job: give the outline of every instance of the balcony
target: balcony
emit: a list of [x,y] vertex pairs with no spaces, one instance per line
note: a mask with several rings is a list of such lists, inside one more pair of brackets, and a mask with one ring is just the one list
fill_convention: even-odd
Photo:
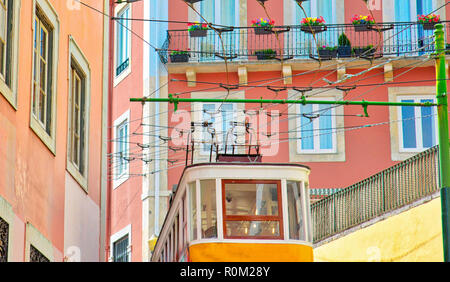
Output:
[[[328,25],[322,31],[312,34],[300,26],[277,26],[269,30],[262,30],[263,34],[255,34],[259,31],[253,27],[239,27],[225,30],[219,34],[212,30],[208,30],[205,37],[192,37],[187,30],[168,30],[167,38],[159,53],[162,62],[174,70],[194,65],[199,66],[209,65],[210,67],[216,65],[219,70],[225,58],[230,65],[246,65],[277,64],[281,61],[306,64],[313,62],[320,63],[337,59],[345,61],[355,61],[359,59],[372,61],[377,59],[402,57],[406,59],[418,57],[429,54],[434,51],[434,29],[425,29],[423,25],[415,22],[396,23],[380,23],[359,31],[351,24],[340,24]],[[319,47],[324,46],[338,48],[340,34],[345,34],[351,44],[352,52],[345,55],[335,52],[328,54],[319,54]],[[171,58],[170,53],[174,50],[188,51],[184,58],[185,62],[175,62],[175,58]],[[447,39],[448,35],[449,22],[442,22]],[[258,52],[262,50],[271,50],[262,55]],[[375,46],[371,49],[359,50],[368,46]]]

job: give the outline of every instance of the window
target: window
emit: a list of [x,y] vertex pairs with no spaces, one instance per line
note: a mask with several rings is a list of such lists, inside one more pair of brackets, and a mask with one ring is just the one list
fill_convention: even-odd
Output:
[[129,70],[131,53],[131,20],[124,20],[131,18],[131,5],[124,5],[126,6],[118,5],[118,11],[116,15],[117,18],[115,26],[116,30],[116,34],[115,67],[115,77],[122,75],[122,77],[126,76],[130,72],[125,72],[125,70]]
[[26,223],[25,246],[25,261],[34,262],[50,262],[54,261],[54,249],[53,244],[30,223]]
[[9,233],[9,225],[4,219],[0,217],[0,263],[2,262],[6,262],[8,261],[8,257]]
[[[226,144],[229,145],[233,144],[234,142],[233,134],[231,134],[230,129],[232,129],[232,122],[235,121],[234,106],[233,104],[228,104],[206,103],[202,105],[202,123],[205,122],[211,123],[210,128],[202,126],[202,140],[204,143],[202,147],[202,152],[209,154],[211,147],[211,142],[217,141],[220,151],[223,152]],[[213,139],[212,132],[214,135],[214,139]]]
[[326,24],[332,24],[336,23],[336,18],[334,10],[336,12],[335,4],[335,0],[313,0],[309,1],[302,2],[302,6],[306,12],[304,12],[295,2],[295,21],[298,25],[300,23],[301,19],[305,18],[305,13],[309,17],[318,17],[322,16],[324,19]]
[[117,262],[131,262],[131,238],[132,240],[131,233],[131,225],[129,225],[124,228],[110,237],[110,261]]
[[305,226],[303,210],[304,205],[303,203],[304,197],[300,182],[287,181],[287,199],[288,207],[289,239],[300,240],[305,240],[306,236],[305,231]]
[[213,180],[200,180],[201,198],[201,224],[202,238],[217,238],[217,223],[216,200],[216,182],[213,178]]
[[[437,144],[436,123],[436,111],[435,107],[420,107],[402,106],[399,110],[399,120],[402,120],[399,124],[400,147],[400,151],[409,152],[407,151],[418,152],[434,146]],[[432,96],[425,97],[409,96],[403,96],[398,98],[400,102],[417,103],[423,103],[428,102],[435,103],[435,98]]]
[[128,248],[129,244],[128,235],[127,235],[122,238],[114,242],[113,255],[113,261],[116,262],[128,262]]
[[33,47],[33,75],[32,84],[31,127],[52,152],[55,153],[56,93],[56,70],[58,37],[58,26],[57,17],[50,5],[46,0],[37,0],[33,26],[34,30]]
[[121,176],[126,172],[128,163],[125,159],[127,154],[127,146],[128,126],[128,122],[127,120],[123,122],[117,127],[118,136],[117,137],[117,142],[119,143],[118,148],[119,159],[117,169],[117,176]]
[[36,248],[32,245],[30,245],[30,262],[50,262],[50,260],[46,257]]
[[[292,107],[288,107],[288,113],[296,118],[289,119],[289,158],[290,162],[341,162],[345,161],[345,130],[337,130],[344,127],[344,113],[345,107],[329,105],[317,105],[310,104],[306,105],[297,105]],[[334,100],[336,101],[343,100],[343,95],[342,91],[336,90],[330,90],[323,94],[318,90],[313,90],[307,94],[312,97],[310,100]],[[293,91],[287,91],[292,99],[301,99],[301,94]]]
[[190,224],[190,241],[196,240],[197,238],[197,207],[196,188],[196,184],[197,183],[193,182],[191,184],[190,182],[188,186],[189,190],[189,202],[190,220],[189,218]]
[[[415,155],[419,152],[423,151],[437,144],[437,107],[389,107],[390,131],[391,159],[394,161],[402,161]],[[435,95],[436,91],[435,85],[415,87],[389,87],[388,92],[389,102],[414,102],[416,103],[429,101],[430,102],[436,103]]]
[[87,190],[88,137],[90,88],[90,73],[89,66],[86,60],[72,38],[70,38],[69,49],[70,53],[69,94],[68,148],[67,165],[68,170],[84,189]]
[[[199,3],[199,10],[202,16],[206,21],[227,26],[239,26],[239,17],[240,5],[239,0],[211,0],[209,1],[203,1]],[[201,51],[206,52],[200,55],[201,56],[200,60],[214,60],[214,53],[225,48],[225,52],[229,54],[237,54],[239,47],[239,37],[237,32],[227,32],[222,34],[220,37],[214,33],[210,33],[211,37],[206,41],[199,42]],[[199,17],[195,20],[203,22],[202,18]],[[197,46],[191,46],[191,49],[195,49]]]
[[281,185],[280,181],[241,180],[223,180],[222,183],[223,202],[224,238],[249,238],[272,239],[283,239],[283,228],[281,204]]
[[[394,27],[393,34],[394,34],[393,38],[392,51],[398,55],[415,56],[425,54],[423,53],[433,51],[434,47],[434,42],[433,38],[434,32],[433,30],[425,30],[419,25],[413,29],[405,31],[405,25],[398,25]],[[437,7],[432,8],[436,1],[430,0],[399,0],[395,1],[384,1],[383,6],[383,18],[385,22],[395,22],[404,23],[417,21],[417,15],[425,14],[425,15],[430,13]],[[420,47],[422,49],[417,52]]]
[[129,164],[127,159],[129,151],[129,110],[120,117],[114,122],[115,133],[114,134],[114,141],[115,147],[114,158],[115,160],[113,169],[115,177],[114,178],[114,187],[117,187],[129,178]]
[[18,51],[18,26],[20,1],[16,0],[0,0],[0,93],[8,100],[11,105],[16,106],[17,79]]
[[298,111],[299,114],[297,131],[298,137],[298,153],[305,153],[313,154],[322,153],[332,153],[336,152],[336,139],[335,126],[336,122],[335,117],[335,108],[329,105],[324,105],[310,104],[304,105],[298,104]]
[[[245,123],[245,116],[244,112],[245,108],[245,104],[217,103],[207,103],[192,103],[191,106],[192,113],[190,118],[196,123],[195,130],[192,134],[192,139],[196,141],[195,146],[194,161],[209,161],[211,146],[211,141],[215,143],[219,146],[219,153],[223,153],[225,143],[228,143],[227,152],[232,152],[231,144],[245,144],[245,127],[241,125]],[[191,98],[200,98],[223,99],[226,97],[229,99],[245,99],[245,92],[241,91],[229,93],[223,92],[191,92]],[[244,153],[245,149],[241,146],[236,148],[236,153]],[[205,122],[210,124],[209,128],[203,126]],[[239,124],[234,126],[233,122],[237,122]],[[214,150],[212,156],[215,156],[215,147]],[[210,133],[214,133],[213,137]]]

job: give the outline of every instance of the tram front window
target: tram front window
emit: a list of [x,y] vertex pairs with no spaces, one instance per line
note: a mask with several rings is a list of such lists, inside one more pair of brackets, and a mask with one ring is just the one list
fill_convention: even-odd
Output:
[[280,186],[280,181],[227,180],[223,180],[224,184],[223,188],[224,200],[223,198],[224,212],[224,235],[228,238],[264,238],[271,239],[282,238],[282,217],[281,206],[279,202],[281,193]]

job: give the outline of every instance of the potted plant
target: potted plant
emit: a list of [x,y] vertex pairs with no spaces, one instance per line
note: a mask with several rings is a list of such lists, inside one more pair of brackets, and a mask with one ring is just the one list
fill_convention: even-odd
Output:
[[355,30],[355,32],[368,31],[370,30],[369,26],[375,24],[375,22],[372,16],[368,15],[369,16],[358,15],[354,15],[351,20]]
[[365,56],[369,57],[374,55],[375,51],[375,48],[372,46],[374,45],[368,45],[364,47],[356,47],[352,49],[354,56],[358,57],[362,55]]
[[182,1],[186,2],[190,4],[193,4],[197,2],[204,1],[202,0],[184,0]]
[[262,49],[264,50],[259,50],[255,51],[255,55],[256,55],[258,60],[265,60],[274,59],[276,55],[276,51],[275,51],[272,49]]
[[325,21],[322,16],[318,17],[311,17],[303,18],[301,22],[301,30],[304,32],[313,34],[325,31],[327,28],[325,24]]
[[188,62],[189,58],[189,56],[188,51],[178,50],[173,50],[172,52],[171,50],[170,56],[169,54],[171,62]]
[[255,34],[259,35],[266,34],[270,34],[273,32],[271,31],[276,21],[267,19],[259,18],[260,19],[253,20],[252,23],[252,27],[254,27],[254,30]]
[[339,57],[351,57],[351,43],[347,36],[344,34],[346,33],[342,33],[338,38],[338,51]]
[[435,14],[431,14],[429,15],[418,15],[418,21],[421,25],[422,24],[424,30],[433,30],[435,24],[440,22],[440,16]]
[[318,53],[320,58],[336,58],[337,56],[338,47],[336,46],[331,46],[323,45],[318,48]]
[[197,23],[188,23],[188,30],[191,37],[206,37],[208,28],[208,25],[205,23],[201,23],[195,22]]

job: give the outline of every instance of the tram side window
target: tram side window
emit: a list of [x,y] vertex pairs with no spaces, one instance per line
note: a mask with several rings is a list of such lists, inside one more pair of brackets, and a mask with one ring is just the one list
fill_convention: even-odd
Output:
[[174,246],[173,251],[173,256],[174,260],[176,260],[178,259],[179,249],[179,239],[178,234],[179,220],[179,216],[178,214],[175,218],[175,220],[172,229],[173,229],[174,243],[173,241]]
[[189,217],[190,225],[190,240],[196,240],[197,238],[197,211],[196,190],[196,186],[195,182],[191,182],[193,183],[189,183],[189,201],[190,219]]
[[303,214],[303,195],[300,182],[287,181],[287,191],[288,209],[288,213],[289,239],[298,240],[306,240],[305,231],[305,226]]
[[227,238],[247,238],[278,239],[283,238],[282,229],[282,215],[280,201],[281,203],[281,185],[279,181],[265,181],[227,180],[223,180],[224,184],[223,191],[224,195],[223,204],[225,208],[224,219],[224,236]]
[[200,180],[201,192],[201,224],[202,238],[217,238],[217,224],[216,201],[216,182],[213,178],[213,180]]

